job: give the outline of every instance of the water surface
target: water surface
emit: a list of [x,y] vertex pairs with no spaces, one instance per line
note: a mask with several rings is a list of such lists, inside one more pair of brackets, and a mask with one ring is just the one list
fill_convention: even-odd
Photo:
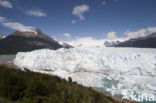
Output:
[[15,55],[0,55],[0,62],[12,62],[15,57]]

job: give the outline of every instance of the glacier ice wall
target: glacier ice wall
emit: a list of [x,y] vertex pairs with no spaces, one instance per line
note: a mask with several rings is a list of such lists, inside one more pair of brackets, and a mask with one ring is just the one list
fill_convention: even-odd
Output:
[[50,74],[53,75],[57,75],[61,77],[66,79],[70,76],[75,81],[86,86],[90,86],[100,88],[102,88],[113,95],[117,94],[121,95],[125,95],[123,91],[130,91],[139,92],[147,94],[152,93],[155,97],[156,95],[156,49],[134,48],[116,48],[94,47],[90,47],[86,48],[80,47],[76,47],[78,48],[64,49],[60,49],[55,51],[53,50],[46,49],[38,50],[30,52],[19,52],[13,62],[14,64],[22,69],[26,68],[32,71]]

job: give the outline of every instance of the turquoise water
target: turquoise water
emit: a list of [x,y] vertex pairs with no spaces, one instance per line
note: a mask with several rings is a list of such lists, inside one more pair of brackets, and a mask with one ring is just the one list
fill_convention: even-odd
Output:
[[15,57],[15,55],[1,55],[0,58],[0,62],[12,62]]
[[[103,88],[99,88],[93,87],[96,89],[102,92],[107,93],[111,95],[113,95],[111,93],[107,91]],[[140,101],[140,103],[156,103],[156,101],[149,101],[143,100],[145,101]],[[119,95],[116,94],[112,96],[114,96],[120,98],[124,97],[122,96],[124,95],[121,95],[117,94]]]
[[[112,88],[110,87],[115,86],[116,87],[118,85],[119,81],[117,80],[112,80],[114,79],[110,80],[106,78],[103,79],[104,84],[103,87],[92,87],[100,91],[114,96],[122,99],[123,95],[119,94],[112,94],[112,93],[107,91],[106,89],[108,88]],[[156,103],[155,99],[154,101],[146,101],[145,98],[142,102],[141,100],[140,103]],[[137,95],[136,98],[137,96],[138,98],[138,94],[137,94],[133,94],[136,95]]]

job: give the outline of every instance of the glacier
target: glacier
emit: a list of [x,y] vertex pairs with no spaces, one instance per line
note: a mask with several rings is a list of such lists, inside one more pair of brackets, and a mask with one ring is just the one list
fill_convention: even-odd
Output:
[[146,99],[151,97],[154,102],[156,99],[156,49],[140,48],[117,48],[109,47],[111,48],[103,47],[74,47],[76,48],[65,49],[63,48],[55,51],[53,50],[45,49],[37,50],[29,52],[18,52],[13,62],[14,64],[23,70],[28,69],[35,72],[45,73],[51,75],[56,75],[62,78],[68,79],[68,77],[72,77],[72,79],[80,84],[90,87],[96,88],[104,92],[110,93],[110,94],[129,99],[132,99],[132,96],[127,94],[133,93],[137,94],[133,99],[137,101],[143,101],[138,95],[140,94],[147,95]]

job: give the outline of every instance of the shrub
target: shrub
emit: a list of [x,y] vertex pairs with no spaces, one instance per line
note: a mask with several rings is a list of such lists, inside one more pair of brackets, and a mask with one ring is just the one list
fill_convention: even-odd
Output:
[[11,69],[3,68],[5,67],[0,67],[0,98],[4,98],[2,99],[10,102],[11,103],[109,103],[114,102],[112,98],[110,96],[109,98],[105,96],[101,93],[99,93],[93,90],[86,87],[84,87],[76,83],[73,83],[71,77],[68,78],[68,82],[64,79],[62,79],[56,76],[50,76],[45,74],[35,73],[28,71],[24,72],[20,70]]

